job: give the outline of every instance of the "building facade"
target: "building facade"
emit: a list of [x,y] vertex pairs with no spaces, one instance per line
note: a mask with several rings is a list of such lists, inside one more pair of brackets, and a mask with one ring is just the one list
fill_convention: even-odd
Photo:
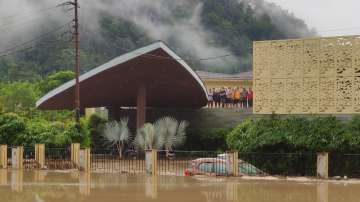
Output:
[[198,71],[195,73],[197,73],[205,85],[207,89],[214,88],[219,89],[217,88],[226,87],[239,87],[249,89],[247,88],[252,88],[253,84],[253,73],[252,71],[240,73],[238,74],[229,74],[217,73],[202,71]]

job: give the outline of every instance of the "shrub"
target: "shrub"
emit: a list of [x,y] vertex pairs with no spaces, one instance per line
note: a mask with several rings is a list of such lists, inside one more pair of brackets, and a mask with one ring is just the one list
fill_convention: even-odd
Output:
[[71,141],[71,142],[80,143],[82,147],[90,147],[92,139],[91,141],[90,133],[88,125],[88,120],[85,119],[85,118],[81,118],[83,119],[80,119],[80,125],[78,126],[77,124],[72,122],[66,126],[65,135],[66,137],[70,137]]
[[14,144],[15,141],[17,137],[18,136],[25,133],[26,127],[26,125],[24,119],[15,114],[11,113],[6,113],[4,114],[0,114],[0,143],[2,144],[6,144],[10,145]]
[[42,120],[37,120],[35,121],[29,121],[27,122],[26,131],[23,133],[17,136],[15,141],[14,144],[19,145],[32,146],[38,143],[43,143],[47,145],[61,146],[62,145],[67,144],[71,141],[69,137],[65,137],[65,133],[64,132],[65,128],[64,124],[60,122],[56,122],[52,123]]
[[185,145],[180,149],[191,150],[204,150],[211,151],[209,150],[225,151],[227,150],[226,139],[227,133],[231,132],[232,128],[211,128],[207,129],[193,129],[189,130],[188,134],[188,138],[186,140]]
[[97,148],[102,148],[105,144],[105,140],[103,136],[102,135],[103,131],[104,131],[107,120],[96,114],[93,114],[89,117],[88,124],[90,136],[92,140],[92,147],[96,149]]
[[[239,149],[239,151],[250,150],[246,147],[248,147],[248,142],[249,138],[247,137],[249,133],[249,130],[253,123],[251,120],[246,120],[237,126],[227,135],[226,140],[227,145],[234,149]],[[250,148],[252,147],[251,145]]]
[[326,151],[330,152],[331,151],[337,151],[341,150],[341,147],[344,141],[346,124],[340,121],[334,117],[326,117],[324,118],[316,118],[310,121],[310,123],[308,126],[309,130],[309,134],[303,134],[307,138],[304,138],[303,145],[311,151],[319,152]]
[[255,121],[247,120],[241,123],[228,134],[227,140],[227,144],[230,148],[245,152],[296,152],[303,151],[310,152],[337,151],[339,152],[347,150],[358,150],[360,141],[360,118],[356,116],[351,121],[345,122],[332,117],[298,118],[293,117],[284,119],[274,118],[259,119]]

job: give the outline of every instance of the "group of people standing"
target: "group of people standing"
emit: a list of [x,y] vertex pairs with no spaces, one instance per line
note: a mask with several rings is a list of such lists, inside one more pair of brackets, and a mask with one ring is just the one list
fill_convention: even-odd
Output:
[[217,88],[212,88],[208,90],[209,100],[208,104],[208,108],[217,108],[221,107],[226,108],[251,108],[253,105],[253,92],[251,88],[247,89],[238,87],[233,88],[229,87],[223,87],[216,89]]

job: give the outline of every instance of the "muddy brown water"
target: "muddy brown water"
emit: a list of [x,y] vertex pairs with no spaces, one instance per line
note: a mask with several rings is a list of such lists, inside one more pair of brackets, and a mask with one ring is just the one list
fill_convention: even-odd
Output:
[[360,202],[360,184],[343,182],[302,182],[258,180],[245,180],[230,178],[198,177],[189,177],[159,176],[155,178],[143,175],[106,174],[94,173],[65,173],[41,171],[28,172],[0,170],[0,202],[109,202],[118,201],[129,202],[133,201],[150,202],[156,201],[171,202],[224,202],[228,201],[251,202]]

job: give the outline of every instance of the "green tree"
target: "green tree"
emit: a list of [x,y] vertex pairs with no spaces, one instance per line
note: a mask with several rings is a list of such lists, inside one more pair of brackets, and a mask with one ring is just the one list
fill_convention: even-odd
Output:
[[90,135],[92,140],[92,148],[94,149],[98,149],[103,148],[105,144],[105,140],[103,136],[103,132],[105,128],[107,121],[107,120],[96,114],[92,114],[89,118],[88,122]]
[[2,84],[0,90],[0,104],[2,105],[2,109],[7,112],[18,112],[24,110],[28,110],[36,105],[35,104],[35,103],[38,97],[39,93],[35,85],[28,82],[13,82],[15,83]]
[[75,73],[72,71],[60,71],[50,75],[45,79],[41,82],[39,84],[39,89],[40,89],[42,93],[46,93],[67,82],[68,81],[73,80],[71,79],[75,78]]
[[25,133],[26,128],[26,124],[24,119],[15,114],[11,113],[5,113],[7,114],[2,113],[1,115],[0,113],[0,143],[2,144],[6,144],[11,145],[15,143],[17,136],[18,136]]

